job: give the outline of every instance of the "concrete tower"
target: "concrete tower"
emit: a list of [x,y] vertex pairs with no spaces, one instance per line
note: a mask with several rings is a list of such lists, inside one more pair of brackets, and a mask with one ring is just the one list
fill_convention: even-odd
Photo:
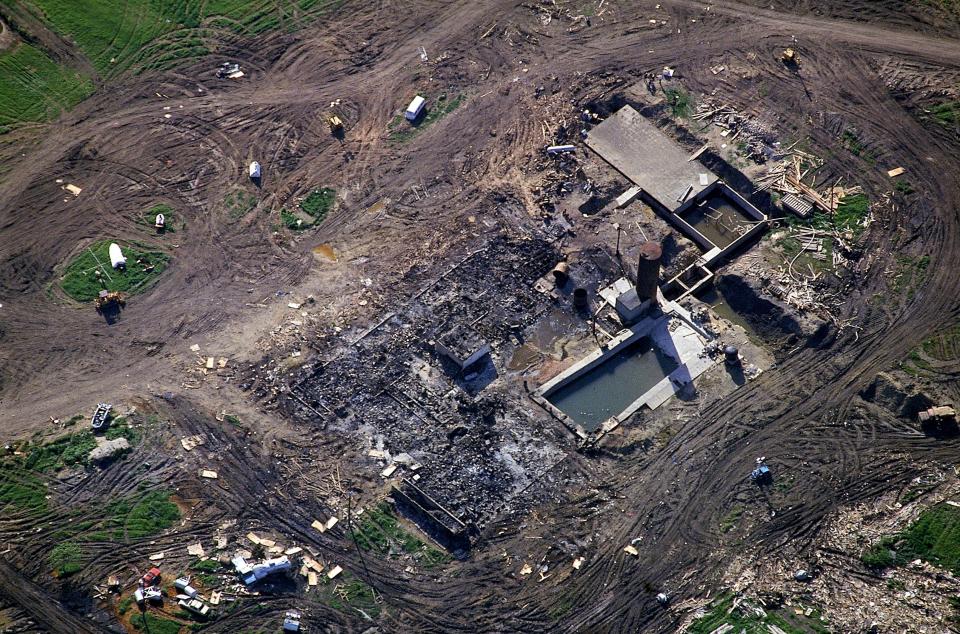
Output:
[[651,300],[656,303],[662,251],[661,245],[654,242],[646,242],[640,246],[637,273],[636,291],[639,301]]

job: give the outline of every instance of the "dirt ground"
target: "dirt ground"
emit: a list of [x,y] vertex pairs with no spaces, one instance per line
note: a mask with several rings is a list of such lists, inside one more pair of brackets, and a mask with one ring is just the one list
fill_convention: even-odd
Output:
[[[762,3],[638,2],[382,2],[352,3],[305,30],[225,42],[216,54],[168,72],[121,78],[51,124],[13,130],[0,140],[0,411],[3,441],[23,439],[103,400],[131,405],[166,422],[124,461],[102,471],[50,481],[59,506],[134,491],[141,479],[173,488],[192,508],[185,523],[150,544],[87,544],[87,568],[66,582],[53,579],[44,563],[57,515],[1,519],[0,615],[39,631],[119,631],[112,605],[94,598],[93,585],[118,572],[133,581],[151,553],[166,547],[185,563],[185,544],[208,539],[224,520],[277,533],[313,549],[374,588],[381,610],[377,619],[333,608],[302,588],[260,595],[263,611],[241,606],[204,631],[269,627],[285,609],[308,606],[311,631],[676,631],[743,561],[798,560],[813,553],[838,515],[909,483],[930,463],[953,464],[957,445],[920,434],[892,410],[878,407],[861,416],[862,393],[881,372],[893,369],[925,338],[960,319],[959,137],[920,116],[930,98],[955,93],[960,64],[957,17],[919,2],[906,12],[901,2]],[[590,451],[576,451],[557,423],[556,443],[570,445],[482,527],[469,557],[438,570],[411,570],[405,561],[361,555],[345,532],[315,533],[310,521],[342,511],[350,495],[368,504],[388,493],[362,442],[285,410],[283,395],[303,364],[330,358],[472,249],[501,237],[560,239],[558,253],[602,232],[609,252],[610,225],[567,209],[549,211],[537,200],[547,186],[538,163],[559,126],[573,127],[585,103],[600,109],[627,99],[628,88],[666,66],[675,67],[685,90],[722,101],[770,127],[785,144],[799,140],[827,160],[829,175],[862,186],[876,201],[893,188],[885,170],[904,166],[916,194],[878,209],[837,317],[853,327],[825,326],[774,353],[775,366],[721,399],[688,407],[651,439],[622,431]],[[104,237],[141,242],[171,254],[170,267],[147,292],[131,297],[116,324],[69,299],[56,285],[63,266],[89,243]],[[404,143],[391,142],[387,125],[417,91],[466,96],[460,107]],[[317,186],[337,189],[337,207],[317,229],[295,235],[282,227],[278,216]],[[766,456],[797,484],[769,499],[744,479],[757,456]],[[899,255],[929,256],[928,275],[909,298],[887,288]],[[169,203],[186,224],[182,230],[157,236],[141,218],[156,203]],[[343,140],[331,136],[322,115],[337,98],[347,126]],[[716,528],[737,504],[757,509],[731,536]],[[223,201],[238,190],[257,197],[255,207],[238,217]],[[843,151],[838,138],[853,127],[872,160]],[[216,79],[216,65],[238,61],[247,75],[240,81]],[[225,369],[202,372],[193,345],[204,355],[228,358]],[[802,69],[793,73],[777,60],[786,45],[798,49]],[[203,449],[184,453],[177,439],[196,433],[209,438]],[[944,365],[941,393],[955,392],[956,366]],[[265,168],[259,188],[245,177],[252,159]],[[226,410],[245,424],[231,428],[215,418]],[[213,484],[194,475],[213,465],[220,475]],[[653,600],[661,590],[675,597],[671,610]],[[621,551],[632,540],[640,552],[636,559]],[[61,188],[66,182],[83,188],[77,197]],[[313,249],[331,246],[335,261]]]

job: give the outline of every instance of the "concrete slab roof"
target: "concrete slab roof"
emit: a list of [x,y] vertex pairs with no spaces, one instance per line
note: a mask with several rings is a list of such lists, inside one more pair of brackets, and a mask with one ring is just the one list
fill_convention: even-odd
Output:
[[692,189],[685,200],[692,198],[718,180],[718,176],[706,168],[698,160],[690,161],[688,153],[662,132],[653,124],[630,106],[625,106],[589,132],[586,143],[589,147],[671,212],[679,208],[683,202],[678,200],[691,185]]

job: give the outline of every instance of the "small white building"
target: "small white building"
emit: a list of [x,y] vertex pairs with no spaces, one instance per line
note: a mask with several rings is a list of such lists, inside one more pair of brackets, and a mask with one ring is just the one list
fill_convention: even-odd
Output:
[[112,267],[115,269],[124,269],[126,265],[126,260],[122,253],[121,249],[117,243],[111,243],[108,249]]
[[256,161],[252,161],[249,166],[249,177],[254,180],[261,178],[261,165]]
[[405,113],[405,118],[410,121],[415,121],[421,114],[425,106],[425,99],[417,94],[410,103]]

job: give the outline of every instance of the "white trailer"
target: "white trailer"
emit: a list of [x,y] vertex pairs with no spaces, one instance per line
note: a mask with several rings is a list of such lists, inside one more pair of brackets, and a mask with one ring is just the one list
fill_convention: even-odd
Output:
[[117,243],[111,243],[108,248],[112,267],[115,269],[124,269],[126,265],[126,260],[122,253],[121,249]]
[[425,99],[417,94],[411,102],[405,112],[405,118],[410,121],[415,121],[421,114],[425,106]]
[[254,161],[249,164],[249,177],[252,179],[257,179],[261,178],[261,167],[259,163]]

